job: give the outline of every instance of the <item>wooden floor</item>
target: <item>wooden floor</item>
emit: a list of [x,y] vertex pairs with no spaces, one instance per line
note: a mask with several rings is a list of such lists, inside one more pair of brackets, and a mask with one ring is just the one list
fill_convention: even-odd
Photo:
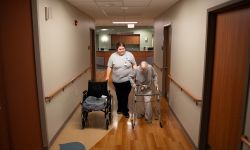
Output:
[[[190,150],[195,149],[189,140],[185,135],[183,130],[178,123],[170,110],[166,99],[162,98],[161,101],[161,114],[163,122],[163,129],[159,125],[159,120],[155,120],[150,124],[145,122],[144,119],[136,119],[135,127],[133,130],[131,124],[131,120],[124,117],[122,117],[117,126],[116,126],[101,140],[95,145],[90,150],[105,150],[103,149],[111,150],[115,149],[134,150],[152,150],[156,149],[173,150]],[[103,73],[99,73],[98,78],[103,77]]]

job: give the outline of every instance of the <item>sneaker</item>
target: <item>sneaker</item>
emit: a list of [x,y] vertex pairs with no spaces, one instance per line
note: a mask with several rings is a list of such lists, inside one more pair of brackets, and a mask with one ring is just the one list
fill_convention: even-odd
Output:
[[123,113],[123,115],[127,118],[129,118],[129,113]]

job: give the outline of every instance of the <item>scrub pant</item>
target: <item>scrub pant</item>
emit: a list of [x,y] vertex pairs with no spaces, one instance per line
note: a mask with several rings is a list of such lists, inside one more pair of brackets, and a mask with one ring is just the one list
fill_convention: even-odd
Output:
[[[136,103],[136,107],[137,115],[140,116],[144,115],[146,120],[152,120],[152,109],[151,100],[152,96],[138,96],[135,98],[139,101],[137,102]],[[144,94],[148,95],[152,94],[152,90],[149,88],[147,89],[146,89],[140,92],[140,94]]]
[[116,111],[121,112],[125,115],[128,115],[128,110],[129,112],[128,105],[128,100],[129,94],[131,90],[131,86],[130,81],[126,81],[126,82],[119,83],[113,82],[113,86],[114,85],[117,98],[118,102],[118,110]]

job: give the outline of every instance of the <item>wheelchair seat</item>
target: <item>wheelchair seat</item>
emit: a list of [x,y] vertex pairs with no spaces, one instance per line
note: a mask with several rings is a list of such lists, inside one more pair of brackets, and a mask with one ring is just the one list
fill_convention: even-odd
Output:
[[88,96],[83,103],[83,106],[85,110],[89,110],[96,111],[101,110],[105,108],[107,103],[107,98],[99,98],[92,96]]
[[106,129],[108,129],[108,127],[112,120],[112,116],[111,112],[112,106],[112,95],[111,95],[109,90],[108,89],[107,81],[103,81],[99,82],[89,80],[88,83],[88,90],[85,90],[83,93],[83,98],[81,102],[82,110],[82,127],[83,129],[86,125],[88,121],[88,113],[94,111],[100,111],[104,112],[105,121],[106,125]]

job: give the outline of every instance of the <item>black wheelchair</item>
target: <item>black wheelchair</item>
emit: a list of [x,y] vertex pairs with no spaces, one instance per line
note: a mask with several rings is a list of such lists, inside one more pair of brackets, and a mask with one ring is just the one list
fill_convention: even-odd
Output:
[[110,123],[111,125],[112,121],[112,95],[111,95],[109,90],[108,89],[108,82],[106,81],[98,82],[89,80],[88,83],[88,90],[83,91],[83,98],[81,102],[81,109],[82,129],[83,127],[84,129],[88,122],[88,113],[95,111],[100,111],[104,112],[104,115],[106,127],[107,131]]

